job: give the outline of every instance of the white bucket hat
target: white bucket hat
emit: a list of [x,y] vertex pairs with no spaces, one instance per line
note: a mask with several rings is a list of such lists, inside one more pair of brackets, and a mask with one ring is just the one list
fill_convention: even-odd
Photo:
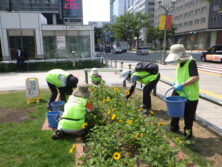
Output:
[[94,75],[92,74],[97,75],[98,75],[98,69],[97,68],[93,68],[91,71],[91,75]]
[[170,47],[170,51],[169,54],[165,60],[165,62],[170,62],[179,60],[184,61],[188,60],[192,58],[192,56],[186,53],[185,50],[185,49],[183,44],[175,44]]
[[82,83],[78,85],[76,89],[73,93],[74,97],[75,96],[86,98],[89,98],[90,97],[90,93],[88,88],[88,84]]
[[128,77],[130,73],[130,71],[126,69],[127,70],[122,71],[121,75],[122,81],[126,80]]

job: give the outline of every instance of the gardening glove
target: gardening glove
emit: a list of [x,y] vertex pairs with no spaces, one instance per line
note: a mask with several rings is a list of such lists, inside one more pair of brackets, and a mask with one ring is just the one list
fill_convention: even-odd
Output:
[[181,84],[177,84],[173,86],[174,90],[179,91],[181,91],[183,87]]

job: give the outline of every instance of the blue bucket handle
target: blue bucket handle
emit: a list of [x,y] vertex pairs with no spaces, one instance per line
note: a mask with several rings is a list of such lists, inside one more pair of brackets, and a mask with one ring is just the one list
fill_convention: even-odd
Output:
[[[171,90],[175,88],[172,87],[166,91],[164,98],[166,98],[167,93]],[[185,95],[187,100],[187,95],[183,89],[182,88],[181,92],[182,90]]]

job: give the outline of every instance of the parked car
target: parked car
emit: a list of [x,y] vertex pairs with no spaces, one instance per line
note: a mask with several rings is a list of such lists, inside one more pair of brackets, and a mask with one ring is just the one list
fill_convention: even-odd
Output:
[[144,45],[140,45],[142,46],[138,46],[136,52],[136,54],[141,55],[148,55],[148,47]]
[[202,52],[201,60],[205,62],[207,61],[222,62],[222,44],[217,44],[219,45],[215,45],[210,48],[206,51]]
[[122,48],[118,47],[116,47],[111,51],[114,53],[122,53],[123,52]]

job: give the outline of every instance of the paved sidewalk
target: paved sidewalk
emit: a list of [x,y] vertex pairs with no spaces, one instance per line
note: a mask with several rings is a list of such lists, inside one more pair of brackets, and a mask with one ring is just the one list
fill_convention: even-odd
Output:
[[[32,77],[36,77],[39,81],[39,85],[40,89],[48,88],[47,84],[45,80],[45,76],[46,72],[26,72],[22,73],[1,73],[0,76],[1,83],[0,86],[0,91],[23,90],[25,90],[25,82],[27,78]],[[218,128],[222,129],[222,107],[211,103],[204,100],[200,99],[197,111],[197,115],[203,119],[206,120]],[[221,82],[222,78],[214,75],[207,75],[203,73],[200,73],[200,85],[201,91],[204,91],[204,93],[209,93],[213,96],[218,95],[217,97],[222,99],[222,87]],[[176,66],[172,64],[167,65],[159,65],[160,68],[161,78],[170,81],[174,81],[175,77],[175,70]],[[100,72],[100,73],[107,84],[116,85],[122,85],[121,79],[119,73],[109,72]],[[68,71],[79,78],[79,82],[85,82],[85,77],[84,70],[70,70]],[[159,82],[157,88],[157,92],[164,95],[166,91],[171,87],[161,82]],[[128,68],[128,64],[132,64],[132,70],[137,62],[124,61],[124,68]],[[116,66],[120,69],[120,60]]]

